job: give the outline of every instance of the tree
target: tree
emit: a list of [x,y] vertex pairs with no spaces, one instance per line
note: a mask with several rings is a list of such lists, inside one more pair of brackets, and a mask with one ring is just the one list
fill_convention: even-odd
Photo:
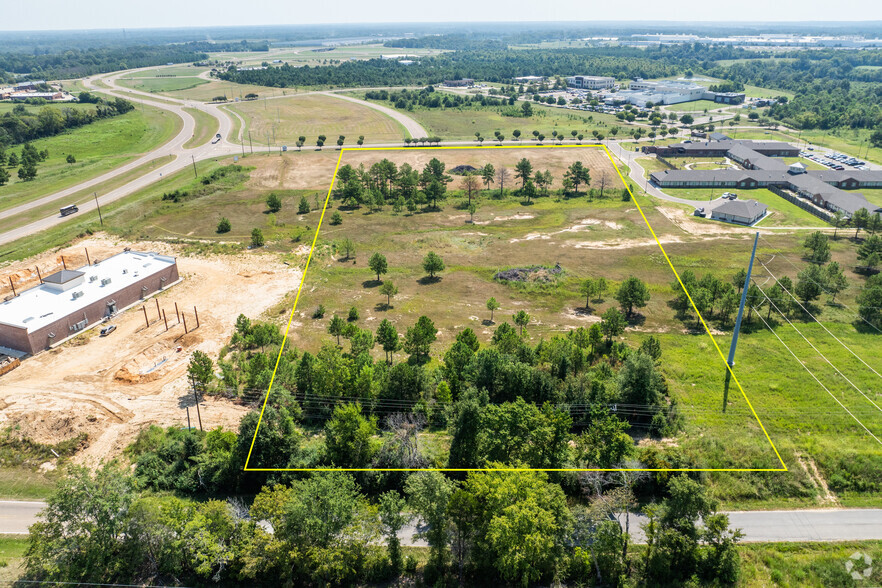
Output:
[[264,238],[262,232],[259,228],[254,228],[251,233],[251,248],[261,248],[264,244]]
[[500,167],[497,173],[497,180],[500,186],[500,197],[504,196],[504,187],[510,176],[508,170],[504,167]]
[[485,189],[489,189],[489,186],[494,182],[494,178],[496,171],[492,164],[489,163],[481,168],[481,177],[484,184]]
[[467,173],[463,179],[463,188],[467,193],[469,206],[472,202],[472,194],[479,189],[479,180],[477,175],[473,173]]
[[851,221],[840,211],[836,210],[830,222],[834,227],[834,239],[838,239],[838,229],[843,228]]
[[622,309],[626,311],[626,316],[631,317],[635,306],[639,308],[645,307],[650,298],[650,294],[646,285],[638,278],[632,276],[623,281],[614,298],[619,302]]
[[869,213],[866,208],[861,208],[854,213],[851,219],[851,223],[857,229],[854,236],[855,240],[858,236],[860,230],[867,228],[870,220]]
[[37,177],[37,171],[36,162],[29,160],[24,162],[18,171],[18,177],[23,181],[31,181]]
[[873,285],[868,284],[857,297],[857,301],[859,306],[858,311],[859,315],[863,320],[879,329],[882,328],[882,280],[879,280],[877,284]]
[[857,256],[859,260],[863,261],[863,267],[870,270],[880,264],[882,260],[882,238],[878,235],[871,235],[862,243],[858,249]]
[[410,506],[425,524],[425,529],[419,533],[429,542],[430,552],[430,563],[438,574],[442,573],[446,566],[448,553],[447,546],[448,520],[448,504],[455,488],[454,483],[439,472],[427,472],[423,471],[412,475],[406,480],[405,489]]
[[329,324],[328,329],[329,334],[337,337],[337,345],[340,346],[340,337],[343,333],[346,327],[346,322],[335,314],[332,318]]
[[353,322],[358,320],[359,318],[359,314],[357,309],[355,306],[351,307],[348,313],[347,319],[349,322]]
[[282,206],[282,202],[280,197],[274,192],[272,192],[267,196],[266,203],[267,207],[269,211],[275,213],[281,210]]
[[342,224],[343,220],[342,216],[339,211],[335,211],[332,216],[331,219],[331,224],[334,225],[338,225]]
[[307,198],[303,195],[300,200],[298,208],[298,214],[307,214],[311,212],[311,208]]
[[522,181],[522,189],[530,179],[532,177],[533,167],[530,161],[523,157],[515,166],[515,177]]
[[525,327],[529,324],[531,318],[529,314],[522,310],[521,310],[512,316],[513,321],[516,325],[520,327],[520,335],[523,336]]
[[430,279],[435,280],[435,274],[445,270],[445,265],[442,259],[435,252],[431,251],[425,256],[423,263],[423,270],[429,274]]
[[609,412],[608,407],[592,405],[589,426],[576,442],[576,447],[579,457],[579,462],[587,467],[598,468],[612,468],[617,466],[632,452],[634,445],[633,439],[627,434],[630,425]]
[[387,539],[387,546],[391,567],[396,574],[401,571],[403,564],[400,542],[398,533],[402,527],[410,521],[411,516],[405,513],[406,500],[394,491],[389,491],[380,495],[378,502],[380,520]]
[[421,316],[414,327],[408,328],[405,336],[404,349],[418,364],[428,359],[431,345],[437,338],[437,330],[433,322],[427,316]]
[[10,179],[10,175],[8,171],[3,167],[1,162],[0,164],[0,187],[8,183]]
[[602,315],[601,319],[600,329],[607,339],[607,344],[611,343],[612,339],[620,335],[624,332],[626,324],[625,316],[616,308],[610,308]]
[[846,289],[848,285],[847,279],[843,271],[838,263],[834,261],[828,264],[825,269],[825,288],[828,293],[832,294],[830,302],[834,302],[836,295]]
[[197,386],[197,388],[204,392],[207,386],[214,377],[214,364],[210,357],[202,351],[196,350],[191,356],[187,371],[189,376]]
[[820,297],[822,290],[822,283],[824,279],[823,269],[816,265],[811,265],[798,273],[796,287],[795,285],[794,293],[797,299],[801,300],[804,306]]
[[493,323],[493,315],[494,311],[498,309],[500,305],[494,297],[492,297],[487,300],[486,307],[491,313],[490,323]]
[[581,161],[577,161],[569,166],[564,176],[572,187],[574,192],[578,195],[578,187],[582,184],[588,184],[590,181],[590,176],[588,168],[584,167]]
[[685,125],[690,125],[694,123],[694,118],[689,114],[685,114],[680,117],[680,122]]
[[383,319],[378,327],[376,334],[377,341],[383,349],[386,356],[387,361],[391,366],[393,353],[399,350],[401,346],[397,331],[392,323],[387,319]]
[[741,268],[732,278],[732,285],[738,290],[739,297],[746,281],[747,273],[745,269]]
[[335,408],[332,417],[325,425],[325,448],[327,457],[330,463],[336,466],[358,468],[368,466],[376,450],[372,441],[372,436],[376,433],[377,429],[375,416],[368,419],[362,416],[362,410],[359,403],[342,405]]
[[343,144],[344,146],[345,136],[341,135],[340,135],[338,137],[337,144],[338,148],[342,148]]
[[827,235],[819,231],[815,231],[806,237],[802,246],[810,252],[808,256],[811,263],[822,264],[830,260],[830,248]]
[[477,204],[473,202],[469,204],[468,209],[470,216],[470,222],[474,224],[474,220],[473,218],[478,209]]
[[348,260],[355,256],[356,250],[354,242],[349,238],[347,237],[340,240],[338,244],[338,249],[343,255],[343,260]]
[[377,276],[377,282],[380,282],[380,274],[386,274],[388,269],[387,260],[385,256],[377,252],[372,255],[369,261],[369,267]]
[[386,307],[389,308],[391,307],[391,298],[398,294],[398,288],[390,281],[386,281],[380,288],[380,294],[387,296],[387,300]]
[[536,196],[536,187],[532,180],[528,180],[522,189],[523,195],[526,197],[527,203],[530,203],[532,198]]
[[74,155],[72,154],[68,154],[66,158],[66,161],[68,164],[72,164],[76,163],[76,159]]
[[[522,103],[521,109],[522,111],[522,115],[524,118],[528,118],[533,115],[533,111],[532,107],[530,103],[526,101]],[[517,131],[516,137],[520,137],[520,131]]]
[[217,233],[228,233],[231,229],[231,223],[226,217],[222,217],[218,223],[216,230]]

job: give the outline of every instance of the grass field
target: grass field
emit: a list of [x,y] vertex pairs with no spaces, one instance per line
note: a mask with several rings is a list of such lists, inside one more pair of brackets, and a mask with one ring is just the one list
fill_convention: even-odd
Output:
[[126,78],[150,78],[158,75],[165,76],[195,77],[209,69],[205,67],[198,67],[191,65],[178,65],[176,66],[155,68],[132,72],[126,75]]
[[[0,210],[4,210],[30,201],[107,172],[164,143],[181,130],[182,122],[179,117],[167,111],[147,106],[142,109],[138,108],[124,115],[102,120],[53,137],[37,140],[32,143],[38,150],[47,149],[50,157],[38,166],[38,177],[30,182],[19,181],[15,173],[11,173],[13,180],[5,186],[0,187]],[[65,160],[68,154],[73,154],[78,161],[74,164],[68,164]]]
[[260,97],[269,96],[290,95],[298,93],[295,89],[283,89],[251,85],[246,85],[216,80],[200,80],[206,83],[186,88],[165,90],[160,92],[167,96],[179,99],[208,102],[219,96],[226,96],[229,101],[236,98],[243,99],[246,94],[257,93]]
[[692,113],[697,112],[702,112],[706,110],[713,111],[713,110],[725,107],[727,105],[716,103],[710,100],[699,100],[695,101],[668,105],[663,107],[663,110],[677,112],[688,112]]
[[0,535],[0,583],[12,585],[18,580],[23,571],[23,558],[28,546],[28,541],[26,537],[14,536],[4,536]]
[[116,81],[119,85],[140,91],[155,93],[180,91],[181,90],[186,90],[210,83],[209,81],[193,76],[191,77],[178,77],[158,78],[148,77],[126,78],[120,78]]
[[[545,142],[550,142],[554,130],[564,134],[568,143],[572,143],[571,131],[575,130],[585,135],[585,141],[593,139],[591,132],[597,130],[610,137],[610,128],[618,126],[624,135],[630,125],[617,120],[614,116],[598,113],[583,113],[567,110],[533,105],[533,116],[527,118],[506,116],[501,113],[509,107],[476,107],[441,109],[417,108],[406,113],[418,122],[431,133],[447,140],[474,140],[476,131],[481,133],[487,144],[493,143],[495,131],[501,131],[509,141],[513,139],[512,133],[516,128],[522,131],[521,139],[525,144],[534,143],[532,131],[537,130],[546,136]],[[364,99],[364,93],[353,93],[357,97]],[[391,108],[391,103],[377,102]]]
[[[737,586],[758,587],[772,586],[810,588],[875,586],[882,584],[882,568],[877,564],[882,558],[882,545],[878,542],[851,542],[845,543],[749,544],[739,546],[742,563],[742,579]],[[854,553],[866,554],[875,562],[870,578],[856,582],[849,574],[846,564]],[[857,571],[862,572],[865,567],[863,560],[856,562],[852,560]]]
[[264,101],[241,102],[227,107],[243,117],[246,122],[246,132],[250,132],[255,143],[266,143],[268,133],[272,144],[293,147],[299,136],[307,136],[305,148],[314,147],[317,136],[321,134],[327,135],[326,148],[335,147],[338,135],[345,135],[347,144],[354,145],[359,135],[364,135],[366,143],[399,142],[407,135],[399,123],[384,114],[365,106],[344,100],[321,95],[302,96]]
[[184,148],[192,148],[203,144],[211,140],[216,134],[219,127],[219,123],[218,119],[203,111],[198,109],[185,107],[184,110],[188,113],[193,116],[196,122],[196,131],[192,138],[183,145]]
[[312,66],[321,65],[327,62],[378,58],[382,55],[397,55],[422,56],[439,54],[443,50],[419,48],[403,48],[385,47],[379,43],[375,45],[360,45],[335,47],[329,51],[313,51],[317,49],[328,49],[324,46],[288,48],[284,47],[273,48],[268,52],[244,52],[216,53],[212,54],[212,59],[224,60],[229,59],[241,60],[244,65],[257,65],[266,61],[282,60],[293,65],[307,65]]

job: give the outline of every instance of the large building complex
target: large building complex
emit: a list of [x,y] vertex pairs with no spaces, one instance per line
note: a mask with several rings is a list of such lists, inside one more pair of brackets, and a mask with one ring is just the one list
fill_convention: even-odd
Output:
[[615,85],[615,79],[611,77],[599,76],[588,76],[578,75],[566,78],[568,86],[579,89],[596,90],[613,88]]
[[882,188],[882,170],[807,170],[803,164],[789,164],[775,157],[795,157],[799,155],[799,149],[786,143],[775,141],[725,140],[678,144],[659,147],[653,146],[643,147],[643,152],[654,153],[663,158],[682,157],[727,157],[745,169],[691,170],[669,170],[651,173],[651,181],[661,188],[702,188],[741,189],[770,188],[782,195],[810,202],[812,206],[802,207],[823,218],[829,217],[817,209],[840,213],[849,217],[862,208],[872,212],[882,212],[879,208],[869,203],[861,193],[849,191],[861,188]]
[[24,291],[0,304],[0,346],[28,354],[34,354],[58,344],[96,323],[179,281],[176,258],[152,253],[125,251],[109,258],[75,270],[64,269],[42,278],[40,285]]
[[722,92],[711,92],[705,87],[690,81],[672,80],[645,80],[637,78],[631,82],[628,90],[624,90],[608,95],[604,100],[611,103],[625,102],[642,107],[649,105],[666,105],[694,101],[704,99],[727,104],[737,104],[744,101],[745,95],[741,93]]

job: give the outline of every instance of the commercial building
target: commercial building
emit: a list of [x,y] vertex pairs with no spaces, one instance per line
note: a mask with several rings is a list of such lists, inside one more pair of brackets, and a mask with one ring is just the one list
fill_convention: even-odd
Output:
[[[882,170],[808,170],[800,163],[788,164],[774,157],[797,157],[800,150],[786,143],[774,141],[728,140],[678,144],[664,147],[644,147],[643,151],[666,158],[681,157],[728,157],[746,169],[694,170],[669,170],[651,173],[651,182],[662,188],[706,188],[739,189],[769,188],[778,193],[790,192],[794,197],[811,202],[815,207],[850,217],[858,210],[864,208],[871,212],[882,213],[882,209],[869,203],[861,193],[848,191],[863,188],[882,188]],[[811,206],[808,211],[818,214]]]
[[605,98],[606,103],[620,103],[627,102],[636,106],[645,107],[649,104],[656,105],[668,105],[705,99],[725,104],[738,104],[744,101],[745,95],[741,93],[723,92],[711,92],[705,87],[690,81],[676,80],[644,80],[639,78],[630,82],[629,88],[610,95]]
[[443,85],[450,87],[470,87],[474,85],[474,79],[468,78],[462,78],[464,79],[452,80],[444,80]]
[[711,219],[747,225],[751,225],[761,219],[766,215],[767,209],[766,205],[755,200],[750,199],[748,200],[730,200],[719,205],[714,208],[711,213]]
[[540,83],[545,80],[545,76],[521,76],[519,77],[515,77],[514,80],[516,83],[523,84]]
[[75,270],[64,269],[43,278],[39,285],[19,293],[0,303],[0,346],[28,354],[34,354],[58,344],[100,321],[115,314],[153,294],[178,282],[180,278],[175,258],[154,253],[126,251]]
[[567,84],[571,87],[580,89],[597,90],[613,88],[615,85],[615,79],[611,77],[599,76],[586,76],[579,75],[575,76],[567,77]]

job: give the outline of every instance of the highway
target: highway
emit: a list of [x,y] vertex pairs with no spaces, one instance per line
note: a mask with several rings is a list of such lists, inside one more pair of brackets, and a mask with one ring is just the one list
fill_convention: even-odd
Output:
[[[865,540],[882,540],[882,509],[826,509],[822,510],[740,511],[728,512],[731,527],[744,531],[743,542],[835,542]],[[39,512],[45,507],[45,503],[34,501],[0,501],[0,534],[27,534],[29,526],[38,520]],[[417,537],[419,529],[415,522],[411,522],[398,533],[403,545],[426,546],[425,541]],[[648,521],[644,516],[631,514],[630,527],[633,543],[644,543],[646,538],[641,527]]]

